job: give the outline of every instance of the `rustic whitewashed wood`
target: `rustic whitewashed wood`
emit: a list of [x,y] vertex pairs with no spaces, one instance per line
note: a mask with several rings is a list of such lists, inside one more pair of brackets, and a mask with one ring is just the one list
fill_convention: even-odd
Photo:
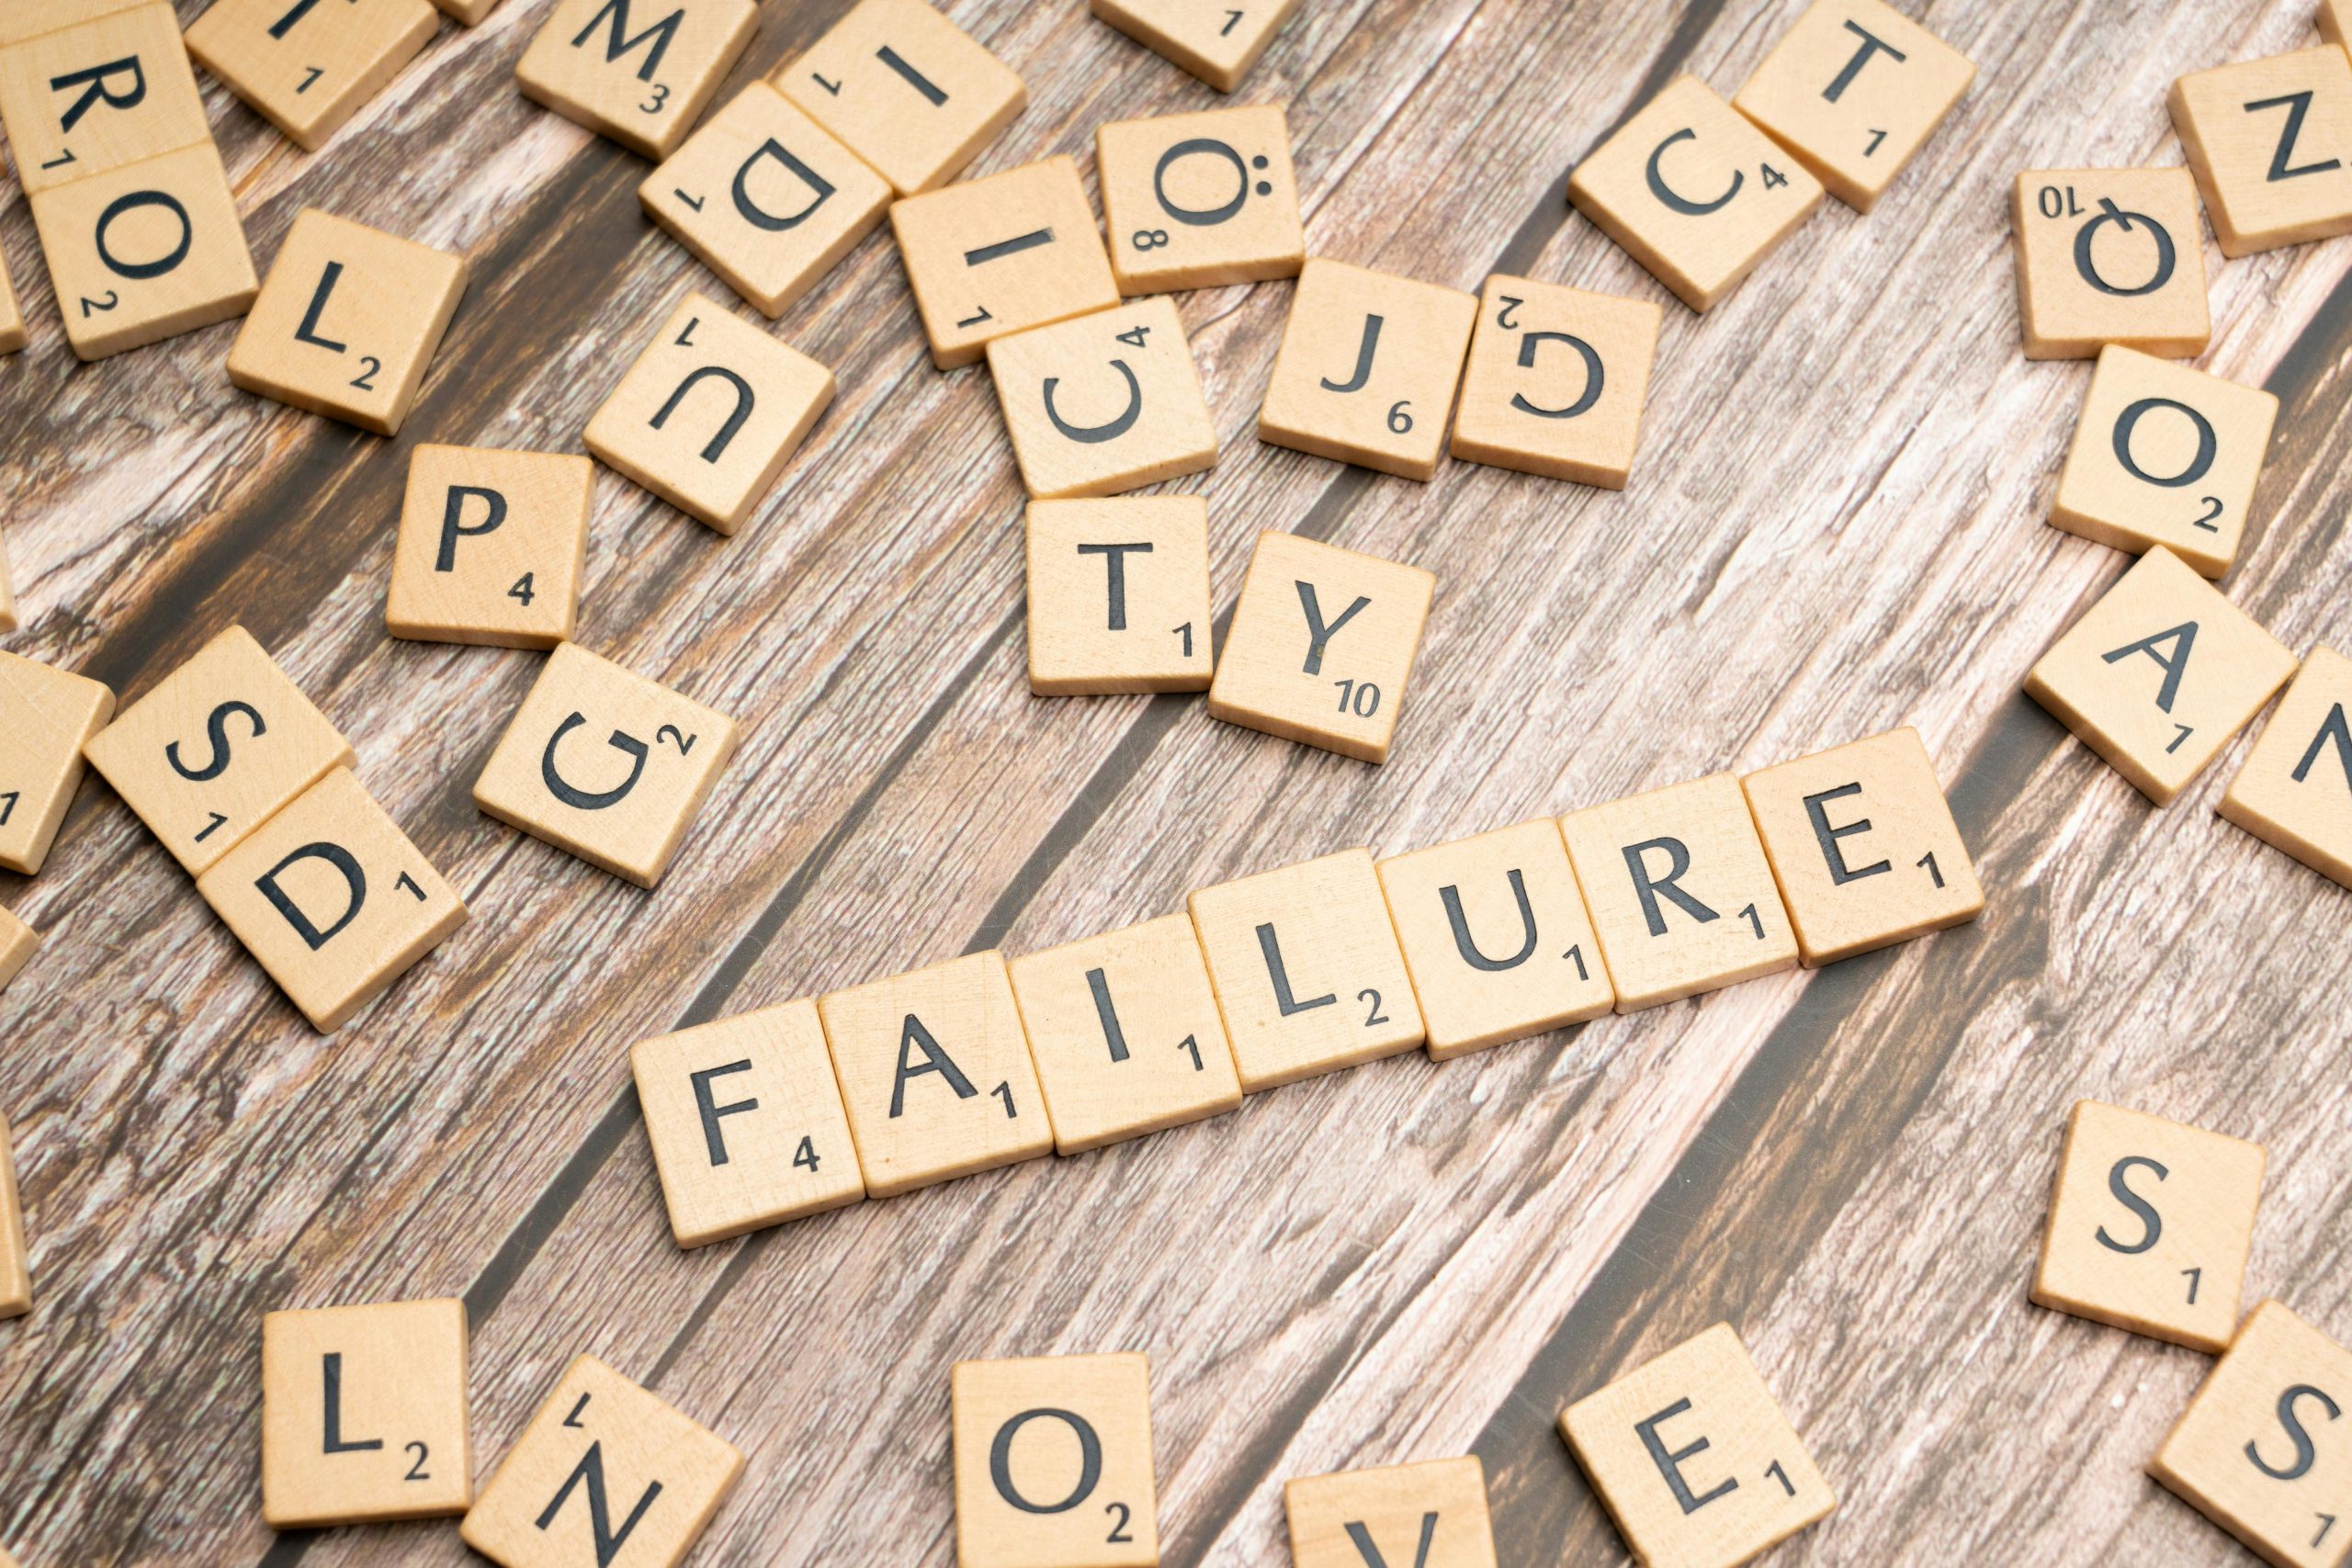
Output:
[[[604,476],[580,623],[591,646],[743,718],[744,747],[662,889],[640,893],[478,815],[467,793],[539,658],[386,639],[379,616],[408,445],[434,441],[568,448],[648,326],[704,275],[636,209],[642,163],[520,99],[510,73],[547,0],[510,0],[479,28],[443,34],[318,155],[304,157],[211,84],[206,99],[262,262],[305,204],[471,253],[476,278],[402,437],[390,444],[231,390],[224,326],[87,368],[71,359],[14,189],[0,225],[35,341],[0,374],[0,491],[26,626],[6,644],[138,692],[232,618],[248,625],[352,738],[363,780],[469,902],[474,921],[331,1043],[311,1033],[104,786],[87,784],[45,872],[0,889],[49,939],[0,1001],[0,1102],[13,1122],[42,1304],[0,1332],[0,1538],[24,1564],[457,1564],[469,1559],[446,1525],[271,1538],[259,1523],[256,1348],[266,1309],[458,1292],[473,1315],[477,1443],[486,1472],[573,1353],[594,1352],[744,1449],[750,1467],[696,1562],[949,1564],[948,1364],[956,1358],[1133,1348],[1150,1354],[1167,1562],[1279,1564],[1283,1478],[1468,1450],[1486,1460],[1503,1562],[1615,1562],[1623,1551],[1552,1427],[1562,1404],[1720,1316],[1736,1323],[1844,1503],[1775,1562],[2235,1563],[2239,1551],[2139,1472],[2202,1372],[2200,1357],[2030,1306],[2025,1295],[2065,1107],[2093,1094],[2264,1141],[2273,1168],[2248,1287],[2352,1335],[2352,1148],[2342,1139],[2348,895],[2212,817],[2237,750],[2159,814],[2018,693],[2031,660],[2127,563],[2042,523],[2090,367],[2021,360],[2005,212],[2018,168],[2179,161],[2162,96],[2178,71],[2308,43],[2306,0],[2170,6],[1939,0],[1908,8],[1979,62],[1978,86],[1871,216],[1828,208],[1703,321],[1669,301],[1640,465],[1622,495],[1452,463],[1426,488],[1260,446],[1250,434],[1291,286],[1213,289],[1181,301],[1227,456],[1207,476],[1218,604],[1230,604],[1256,528],[1280,525],[1437,570],[1442,584],[1393,760],[1378,770],[1210,722],[1197,697],[1034,701],[1022,676],[1020,486],[984,372],[934,373],[888,241],[871,239],[776,328],[840,374],[842,395],[754,520],[726,540]],[[1180,908],[1188,888],[1354,843],[1405,849],[1728,767],[1758,766],[1909,721],[1928,739],[1987,886],[1984,920],[1916,944],[1434,1066],[1414,1055],[1254,1098],[1234,1117],[680,1253],[670,1242],[627,1070],[635,1039],[987,945],[1027,950]],[[1236,96],[1290,103],[1311,251],[1474,289],[1491,269],[1666,299],[1562,199],[1570,164],[1679,70],[1736,89],[1804,0],[1314,0]],[[2212,370],[2280,394],[2279,434],[2230,593],[2296,648],[2352,636],[2341,455],[2352,440],[2352,239],[2214,264]],[[1033,104],[975,172],[1091,149],[1095,123],[1221,100],[1071,5],[946,8],[1027,78]],[[843,4],[771,4],[731,86],[806,44]]]

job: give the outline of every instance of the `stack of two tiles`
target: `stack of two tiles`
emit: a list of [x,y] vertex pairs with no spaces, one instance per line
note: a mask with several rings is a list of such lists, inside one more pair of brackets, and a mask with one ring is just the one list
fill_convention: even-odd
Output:
[[[81,359],[95,360],[243,315],[259,288],[241,220],[205,115],[174,9],[159,0],[52,0],[0,21],[0,112],[40,241],[70,344]],[[0,352],[23,346],[25,327],[4,281],[0,281]]]
[[200,894],[316,1028],[331,1033],[466,919],[464,903],[358,782],[349,744],[242,626],[230,627],[91,738],[83,748],[87,759],[193,877]]

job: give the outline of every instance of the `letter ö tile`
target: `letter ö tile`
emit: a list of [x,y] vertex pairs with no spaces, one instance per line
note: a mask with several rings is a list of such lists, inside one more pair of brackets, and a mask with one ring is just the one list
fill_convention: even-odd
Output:
[[582,1354],[571,1364],[465,1517],[459,1533],[466,1545],[504,1568],[676,1568],[687,1556],[741,1475],[744,1457],[734,1447],[595,1358]]
[[2256,1144],[2119,1107],[2081,1100],[2070,1116],[2030,1299],[2043,1306],[2218,1355],[2234,1333],[2267,1156]]
[[732,315],[699,293],[689,291],[592,418],[584,434],[588,450],[605,465],[722,534],[732,536],[746,521],[834,397],[835,379],[828,368]]
[[764,80],[750,84],[659,165],[639,187],[639,201],[648,214],[763,314],[774,321],[818,283],[880,223],[892,196],[888,183]]
[[991,375],[1025,486],[1034,498],[1076,498],[1112,494],[1208,468],[1217,460],[1217,438],[1184,331],[1172,299],[1159,297],[993,340],[986,349]]
[[190,874],[200,874],[285,807],[335,770],[356,765],[350,745],[243,627],[232,625],[126,709],[84,746],[85,757]]
[[1688,1568],[1734,1568],[1828,1515],[1838,1501],[1760,1375],[1736,1332],[1720,1323],[1569,1406],[1560,1418],[1563,1434],[1638,1562]]
[[1476,299],[1462,291],[1320,258],[1309,258],[1300,275],[1259,421],[1259,436],[1270,444],[1425,481],[1435,472],[1477,309]]
[[468,1330],[464,1302],[441,1299],[266,1313],[262,1328],[262,1479],[264,1520],[274,1529],[340,1526],[462,1514],[474,1500],[469,1432]]
[[425,46],[439,29],[438,13],[427,0],[217,0],[186,30],[187,51],[244,102],[305,151],[316,151]]
[[2204,351],[2211,334],[2197,190],[2189,171],[2178,168],[2024,171],[2014,183],[2012,211],[2025,358],[2090,358],[2112,342],[2165,358],[2189,358]]
[[2352,1453],[2335,1426],[2352,1404],[2352,1352],[2276,1301],[2265,1301],[2251,1314],[2147,1467],[2149,1473],[2268,1562],[2282,1568],[2334,1568],[2344,1561],[2346,1520],[2352,1513]]
[[392,636],[414,639],[531,649],[549,649],[571,635],[583,565],[594,470],[588,457],[571,455],[418,445],[412,454],[387,602],[386,626]]
[[2323,645],[2314,648],[2218,806],[2222,817],[2346,887],[2352,887],[2352,660]]
[[890,209],[891,223],[936,366],[944,370],[976,362],[993,338],[1118,306],[1119,295],[1088,197],[1072,158],[1060,155],[899,202]]
[[1097,160],[1113,266],[1121,293],[1132,296],[1298,276],[1305,261],[1305,243],[1286,117],[1279,104],[1104,123],[1096,131]]
[[427,367],[437,351],[468,284],[469,264],[464,258],[314,209],[300,212],[228,356],[229,378],[243,389],[386,436],[397,434],[418,396]]
[[1097,500],[1035,501],[1026,512],[1027,636],[1030,689],[1039,695],[1207,690],[1213,674],[1208,532],[1205,502],[1199,496],[1155,496]]
[[1246,1094],[1414,1049],[1426,1042],[1425,1028],[1368,850],[1353,849],[1194,891],[1187,902]]
[[1137,1353],[1113,1353],[956,1362],[951,1374],[957,1568],[1153,1568],[1160,1562],[1147,1358]]
[[866,1195],[815,1002],[802,998],[640,1042],[631,1052],[633,1075],[674,1236],[681,1247],[694,1247],[858,1201]]
[[465,904],[345,768],[336,768],[197,877],[198,891],[318,1031],[331,1033],[466,921]]
[[904,197],[947,184],[1017,117],[1027,101],[1019,75],[922,0],[862,0],[806,52],[778,67],[770,79],[801,108],[875,169]]
[[1283,1490],[1294,1568],[1366,1568],[1369,1563],[1420,1564],[1422,1568],[1497,1568],[1483,1466],[1475,1455],[1288,1480]]
[[1001,953],[987,951],[820,997],[818,1004],[869,1196],[882,1198],[1051,1153],[1054,1134]]
[[759,11],[754,0],[560,0],[515,66],[516,84],[525,96],[650,160],[662,161],[673,152],[706,108],[757,28]]
[[481,811],[643,888],[657,886],[734,749],[739,735],[733,719],[567,641],[555,648],[475,784],[474,800]]
[[32,876],[42,867],[85,772],[84,746],[107,725],[115,711],[115,695],[104,683],[0,650],[0,733],[11,742],[0,756],[0,868]]

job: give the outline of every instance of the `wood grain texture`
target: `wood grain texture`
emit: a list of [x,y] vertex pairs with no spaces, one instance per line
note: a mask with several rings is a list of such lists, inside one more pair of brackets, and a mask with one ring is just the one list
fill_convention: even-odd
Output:
[[[0,1332],[0,1538],[24,1564],[457,1564],[469,1559],[446,1523],[272,1538],[258,1497],[258,1321],[267,1309],[455,1293],[472,1316],[477,1450],[487,1474],[575,1353],[594,1353],[745,1450],[749,1469],[695,1562],[944,1566],[953,1561],[947,1368],[955,1359],[1138,1349],[1150,1355],[1166,1562],[1280,1563],[1284,1478],[1475,1450],[1486,1462],[1503,1562],[1623,1561],[1553,1424],[1564,1404],[1721,1317],[1734,1322],[1843,1502],[1775,1562],[2235,1563],[2239,1550],[2141,1472],[2208,1364],[2202,1357],[2030,1306],[2025,1297],[2066,1106],[2087,1094],[2261,1141],[2273,1161],[2247,1288],[2352,1336],[2352,1149],[2344,1142],[2346,893],[2212,816],[2245,741],[2159,813],[2018,693],[2024,670],[2127,563],[2043,522],[2091,367],[2021,359],[2007,205],[2018,169],[2181,162],[2163,98],[2178,72],[2307,44],[2305,0],[1908,6],[1979,63],[1978,85],[1870,217],[1826,207],[1707,318],[1693,317],[1564,202],[1569,166],[1679,72],[1736,90],[1804,1],[1321,0],[1302,9],[1237,96],[1288,104],[1310,252],[1472,291],[1494,270],[1667,303],[1640,462],[1622,495],[1453,462],[1426,487],[1261,446],[1251,434],[1292,285],[1216,288],[1180,301],[1226,457],[1205,476],[1216,604],[1229,606],[1257,528],[1277,526],[1437,570],[1441,586],[1392,761],[1378,770],[1213,722],[1197,696],[1034,701],[1023,680],[1021,487],[985,373],[933,371],[896,254],[870,238],[774,329],[838,373],[842,392],[768,501],[731,540],[600,474],[578,634],[589,647],[742,719],[743,747],[660,890],[639,892],[478,814],[469,790],[542,657],[388,639],[380,619],[408,449],[420,441],[575,450],[587,416],[683,290],[718,286],[637,209],[645,164],[519,97],[511,73],[548,0],[511,0],[471,32],[448,27],[318,155],[304,155],[207,80],[206,102],[261,264],[306,205],[469,254],[475,278],[401,436],[387,442],[232,390],[227,324],[89,367],[68,354],[20,196],[0,197],[0,233],[34,338],[0,373],[0,492],[24,625],[6,645],[139,693],[227,624],[246,624],[355,744],[360,778],[476,911],[469,924],[334,1041],[312,1035],[121,804],[88,784],[43,874],[0,887],[46,940],[0,1001],[0,1100],[14,1123],[40,1305]],[[1358,843],[1387,854],[1725,769],[1748,770],[1909,722],[1926,737],[1988,890],[1981,921],[1921,942],[1436,1066],[1414,1054],[1249,1099],[1238,1114],[1070,1159],[1046,1159],[682,1254],[671,1243],[627,1065],[638,1039],[1001,943],[1017,953],[1181,908],[1186,891]],[[2347,637],[2352,240],[2213,264],[2211,370],[2279,395],[2278,437],[2227,593],[2296,649]],[[953,3],[946,9],[1027,78],[1031,106],[972,172],[1090,151],[1097,123],[1224,101],[1073,5]],[[817,37],[842,3],[771,4],[727,92]]]

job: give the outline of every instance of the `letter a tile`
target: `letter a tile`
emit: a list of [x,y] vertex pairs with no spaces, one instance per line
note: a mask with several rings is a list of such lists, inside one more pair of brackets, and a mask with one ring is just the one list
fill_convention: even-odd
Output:
[[568,641],[556,647],[475,784],[474,800],[481,810],[638,886],[657,886],[737,744],[737,727],[730,718]]
[[1430,572],[1283,533],[1261,534],[1216,671],[1208,705],[1212,717],[1373,762],[1385,761],[1404,704],[1405,691],[1436,585]]
[[890,209],[892,226],[936,366],[944,370],[976,362],[993,338],[1118,306],[1119,296],[1089,199],[1072,158],[1057,156],[897,203]]
[[1108,495],[1208,468],[1217,460],[1216,434],[1176,306],[1165,296],[994,340],[987,347],[990,371],[1025,486],[1034,498],[1069,498]]
[[2323,645],[2312,651],[2218,806],[2221,816],[2346,887],[2352,887],[2352,660]]
[[1656,304],[1498,275],[1486,283],[1450,449],[1457,458],[1611,489],[1623,489],[1632,469],[1662,314]]
[[1137,1353],[1114,1353],[956,1362],[951,1375],[957,1568],[1153,1568],[1160,1562],[1147,1358]]
[[722,534],[732,536],[749,517],[835,395],[832,372],[695,292],[688,293],[589,422],[584,443],[598,460]]
[[1732,99],[1735,107],[1758,124],[1849,207],[1867,213],[1949,114],[1974,79],[1974,64],[1935,36],[1880,0],[1815,0]]
[[1824,197],[1821,182],[1695,76],[1685,75],[1669,85],[1573,171],[1568,188],[1569,202],[1694,310],[1703,312],[1718,302],[1812,215]]
[[880,174],[902,197],[934,189],[952,180],[1023,110],[1027,96],[1020,76],[922,0],[862,0],[803,54],[778,68],[771,78],[788,97]]
[[1358,848],[1195,891],[1187,901],[1246,1094],[1414,1049],[1426,1040],[1424,1025],[1369,852]]
[[2211,333],[2197,189],[2188,170],[2178,168],[2025,170],[2014,182],[2012,211],[2025,358],[2092,358],[2112,342],[2165,358],[2189,358],[2204,351]]
[[1983,910],[1984,894],[1923,742],[1916,730],[1906,727],[1748,774],[1742,786],[1807,966],[1815,967],[1968,921]]
[[1610,1011],[1615,997],[1555,821],[1541,818],[1378,862],[1377,870],[1428,1031],[1428,1055],[1438,1061],[1591,1019]]
[[349,744],[243,627],[232,626],[129,707],[84,746],[87,760],[191,874],[199,874],[278,811],[331,773],[356,762]]
[[2267,451],[2279,400],[2275,395],[2112,344],[2101,351],[2052,505],[2052,525],[2115,548],[2139,554],[2161,545],[2210,580],[2223,577],[2236,555]]
[[218,152],[209,141],[36,193],[28,200],[69,342],[78,358],[93,361],[243,315],[255,301],[258,286],[245,238]]
[[304,151],[316,151],[436,35],[439,15],[428,0],[216,0],[185,33],[188,53]]
[[175,14],[169,4],[152,4],[41,37],[0,53],[0,113],[21,184],[29,195],[211,140],[211,135]]
[[1796,966],[1799,950],[1738,780],[1725,773],[1573,812],[1561,819],[1561,829],[1617,993],[1617,1011],[1626,1013]]
[[742,1473],[744,1458],[734,1447],[594,1357],[582,1355],[571,1363],[464,1518],[459,1534],[467,1545],[504,1568],[676,1568],[684,1562]]
[[570,637],[574,626],[594,481],[593,463],[580,456],[420,445],[412,453],[387,604],[386,629],[396,637],[529,649],[548,649]]
[[1476,1456],[1291,1479],[1283,1487],[1294,1568],[1367,1568],[1367,1564],[1419,1564],[1423,1568],[1497,1568],[1483,1466]]
[[468,284],[467,259],[314,209],[298,214],[228,357],[229,378],[241,389],[387,436],[399,433]]
[[759,13],[754,0],[560,0],[515,65],[516,83],[524,96],[650,160],[666,160],[691,130],[756,30]]
[[1763,1381],[1736,1332],[1720,1323],[1566,1408],[1559,1422],[1569,1445],[1639,1562],[1679,1568],[1735,1568],[1829,1514],[1837,1499]]
[[474,1499],[469,1432],[468,1330],[464,1302],[444,1299],[267,1313],[262,1320],[262,1476],[265,1521],[273,1529],[319,1528],[463,1514]]
[[2082,1100],[2070,1117],[2031,1296],[2040,1305],[2211,1353],[2225,1349],[2237,1325],[2241,1294],[2267,1157],[2260,1145],[2125,1109]]
[[2168,95],[2169,110],[2224,255],[2233,258],[2352,231],[2352,62],[2341,47],[2326,46],[2196,72],[2178,78]]
[[198,892],[317,1030],[331,1033],[464,923],[468,912],[460,898],[345,768],[333,771],[196,879]]
[[107,726],[115,710],[115,694],[101,682],[6,652],[0,652],[0,732],[11,742],[0,756],[0,867],[29,876],[40,871],[84,774],[84,745]]
[[2154,804],[2168,806],[2295,671],[2297,660],[2280,643],[2166,549],[2151,549],[2044,654],[2029,673],[2024,689]]
[[[0,1320],[21,1316],[31,1311],[32,1296],[28,1251],[15,1171],[11,1130],[5,1117],[0,1117]],[[6,928],[13,925],[19,931],[26,930],[4,910],[0,910],[0,987],[15,971],[10,966]]]
[[1054,1135],[1002,956],[990,950],[821,997],[818,1004],[869,1195],[879,1199],[1051,1153]]
[[802,998],[641,1042],[631,1050],[633,1074],[674,1235],[681,1247],[694,1247],[862,1201],[865,1192],[816,1005]]
[[819,282],[880,223],[892,195],[886,182],[764,80],[749,85],[644,180],[638,193],[645,211],[767,318],[775,319]]
[[1435,472],[1477,309],[1476,298],[1459,290],[1320,258],[1310,258],[1302,269],[1261,411],[1257,433],[1266,443],[1425,481]]
[[2352,1352],[2276,1301],[2265,1301],[2255,1309],[2147,1467],[2149,1473],[2276,1568],[2335,1568],[2345,1560],[2346,1531],[2352,1522],[2352,1450],[2336,1425],[2352,1405]]

